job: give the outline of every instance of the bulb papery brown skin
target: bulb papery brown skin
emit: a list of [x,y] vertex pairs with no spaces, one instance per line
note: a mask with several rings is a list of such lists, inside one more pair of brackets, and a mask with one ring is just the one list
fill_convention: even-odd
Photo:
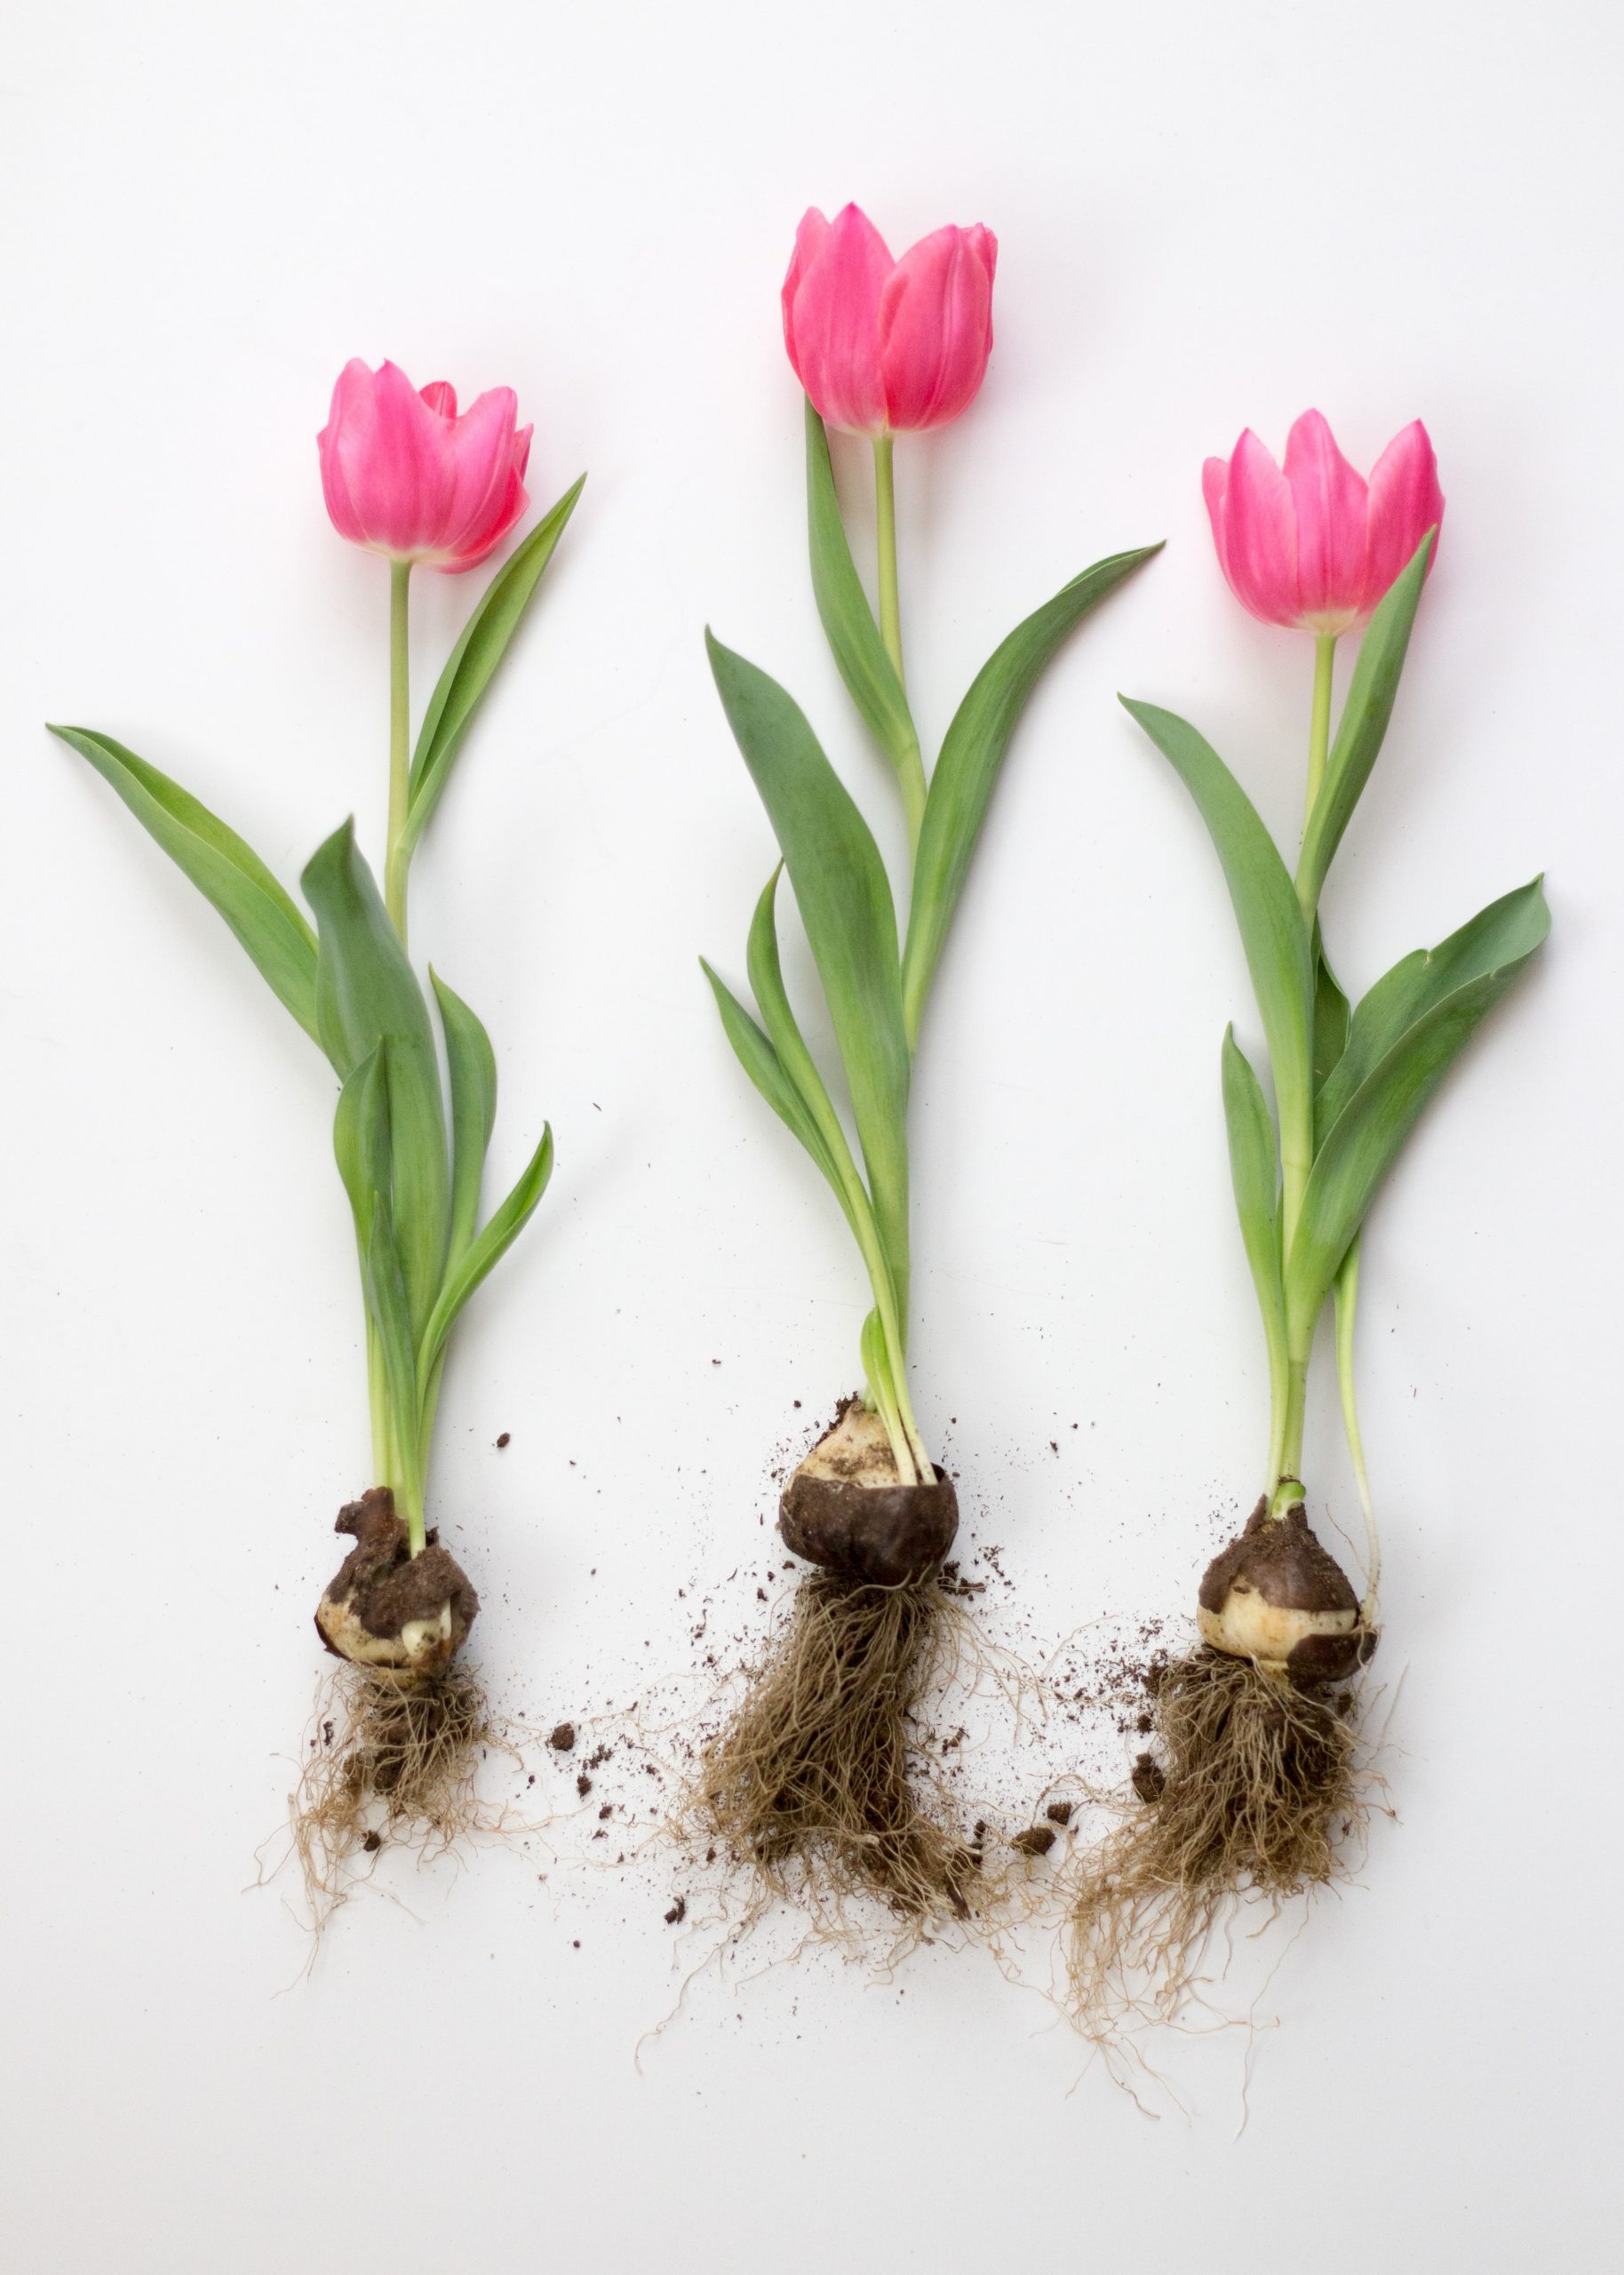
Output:
[[356,1544],[322,1594],[314,1619],[324,1643],[336,1656],[406,1680],[434,1675],[448,1666],[466,1640],[478,1609],[478,1598],[461,1569],[432,1533],[418,1557],[410,1556],[406,1528],[396,1513],[389,1488],[374,1488],[341,1510],[334,1529],[354,1536]]
[[1348,1680],[1373,1655],[1379,1634],[1362,1616],[1359,1599],[1347,1576],[1309,1527],[1304,1505],[1297,1500],[1273,1515],[1267,1497],[1259,1501],[1246,1527],[1209,1565],[1198,1590],[1198,1623],[1203,1640],[1212,1649],[1251,1661],[1265,1674],[1304,1688]]
[[779,1529],[786,1545],[800,1557],[854,1581],[881,1586],[897,1586],[921,1580],[935,1569],[951,1548],[959,1524],[956,1492],[945,1472],[936,1466],[932,1483],[902,1484],[888,1433],[880,1417],[855,1397],[843,1404],[834,1422],[794,1472],[780,1496]]

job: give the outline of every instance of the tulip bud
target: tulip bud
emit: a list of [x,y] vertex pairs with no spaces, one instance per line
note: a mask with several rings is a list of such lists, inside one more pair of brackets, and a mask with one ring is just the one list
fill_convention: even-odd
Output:
[[1335,636],[1370,614],[1428,534],[1441,523],[1444,504],[1433,449],[1423,424],[1415,420],[1389,443],[1366,483],[1342,456],[1322,414],[1310,409],[1290,429],[1283,471],[1250,428],[1242,434],[1230,458],[1206,460],[1202,485],[1220,563],[1232,592],[1248,611],[1263,621]]
[[418,392],[399,367],[386,361],[375,374],[361,359],[352,359],[336,382],[328,424],[317,438],[325,500],[333,525],[345,539],[401,562],[418,562],[453,573],[467,571],[483,560],[520,518],[529,502],[523,483],[533,428],[516,429],[516,397],[509,387],[486,391],[459,417],[453,387],[440,380]]
[[984,228],[942,228],[894,262],[880,234],[858,207],[848,204],[831,223],[815,208],[803,216],[782,296],[785,345],[792,367],[819,415],[840,430],[872,436],[933,428],[956,419],[968,407],[982,385],[992,343],[991,307],[997,251],[996,237]]

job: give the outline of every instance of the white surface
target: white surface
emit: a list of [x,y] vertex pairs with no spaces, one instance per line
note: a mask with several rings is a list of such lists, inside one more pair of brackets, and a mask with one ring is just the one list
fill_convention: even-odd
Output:
[[[430,6],[62,2],[12,19],[4,67],[6,1573],[14,1676],[5,1747],[7,2263],[26,2275],[302,2275],[404,2263],[724,2271],[1310,2263],[1326,2272],[1601,2265],[1615,2208],[1620,507],[1616,12],[1578,4]],[[676,1868],[627,1882],[488,1854],[466,1872],[390,1880],[412,1910],[369,1902],[339,1921],[314,1973],[276,1895],[241,1894],[307,1707],[335,1502],[364,1481],[363,1393],[347,1220],[327,1144],[330,1084],[253,971],[109,794],[37,723],[47,715],[114,730],[215,802],[286,878],[352,804],[381,824],[385,581],[322,515],[313,439],[344,358],[400,359],[418,380],[511,381],[536,424],[537,504],[593,470],[527,637],[470,746],[418,868],[418,945],[482,1010],[498,1045],[499,1177],[553,1117],[561,1161],[528,1241],[478,1303],[447,1384],[434,1495],[487,1594],[484,1663],[544,1722],[682,1667],[689,1603],[761,1545],[768,1468],[852,1375],[860,1295],[846,1234],[805,1162],[744,1089],[694,965],[739,971],[767,828],[709,690],[698,636],[706,618],[805,701],[872,811],[886,792],[823,650],[804,572],[799,401],[777,337],[776,291],[797,216],[855,195],[900,247],[948,217],[1001,236],[997,349],[984,395],[958,429],[899,453],[911,672],[929,730],[997,638],[1076,567],[1164,534],[1166,556],[1088,629],[1052,673],[1015,748],[943,974],[918,1081],[920,1409],[1047,1640],[1102,1611],[1180,1613],[1218,1529],[1251,1496],[1263,1420],[1261,1356],[1239,1245],[1228,1216],[1216,1073],[1224,1020],[1255,1031],[1213,858],[1182,792],[1115,708],[1121,686],[1191,714],[1236,763],[1281,831],[1296,812],[1310,655],[1225,596],[1203,525],[1200,459],[1310,403],[1365,465],[1417,413],[1434,432],[1450,502],[1440,565],[1389,744],[1327,895],[1345,974],[1367,985],[1397,954],[1547,866],[1557,934],[1542,969],[1497,1018],[1414,1141],[1368,1241],[1365,1433],[1386,1516],[1392,1783],[1363,1885],[1287,1938],[1257,2013],[1281,2027],[1163,2047],[1187,2110],[1148,2122],[1033,1997],[983,1959],[926,1952],[888,1986],[820,1960],[690,2000],[633,2063],[676,1993],[677,1955],[655,1900]],[[419,694],[473,592],[419,579]],[[1322,1376],[1310,1426],[1333,1520],[1353,1503]]]

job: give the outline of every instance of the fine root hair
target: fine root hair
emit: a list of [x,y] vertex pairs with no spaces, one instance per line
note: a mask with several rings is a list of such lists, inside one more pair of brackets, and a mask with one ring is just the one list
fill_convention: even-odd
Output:
[[468,1837],[501,1831],[504,1813],[480,1800],[475,1789],[477,1768],[484,1751],[508,1744],[495,1728],[479,1675],[456,1662],[435,1674],[408,1679],[347,1663],[324,1680],[316,1702],[314,1732],[298,1787],[290,1798],[291,1833],[311,1917],[318,1930],[352,1893],[362,1866],[386,1846],[407,1846],[422,1857],[450,1851]]
[[1302,1690],[1265,1675],[1250,1661],[1205,1649],[1156,1670],[1150,1703],[1157,1752],[1141,1754],[1133,1782],[1139,1798],[1132,1815],[1087,1863],[1067,1924],[1065,1953],[1074,2017],[1087,2035],[1103,2040],[1130,2023],[1174,2020],[1196,1984],[1213,1929],[1231,1900],[1253,1891],[1276,1903],[1332,1881],[1346,1871],[1342,1845],[1363,1832],[1367,1817],[1350,1693]]
[[800,1579],[789,1614],[732,1719],[706,1747],[681,1815],[689,1837],[711,1840],[755,1873],[766,1892],[803,1902],[816,1918],[840,1922],[852,1896],[878,1896],[912,1930],[947,1915],[967,1918],[982,1862],[978,1844],[958,1834],[911,1729],[927,1692],[954,1672],[969,1636],[968,1622],[933,1578],[888,1589],[819,1570]]

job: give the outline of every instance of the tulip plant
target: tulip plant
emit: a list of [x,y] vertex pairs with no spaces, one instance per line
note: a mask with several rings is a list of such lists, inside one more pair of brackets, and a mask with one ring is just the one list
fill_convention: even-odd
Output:
[[[1223,1900],[1250,1886],[1277,1897],[1333,1877],[1339,1842],[1360,1812],[1348,1685],[1377,1647],[1379,1547],[1355,1396],[1354,1338],[1361,1225],[1408,1135],[1465,1045],[1546,938],[1549,922],[1539,878],[1494,901],[1436,946],[1405,955],[1351,1006],[1330,966],[1321,933],[1320,904],[1329,869],[1383,743],[1444,511],[1432,446],[1419,421],[1392,441],[1365,483],[1341,454],[1321,414],[1310,411],[1292,427],[1283,470],[1249,431],[1229,459],[1206,462],[1205,490],[1221,567],[1235,595],[1255,618],[1312,634],[1315,657],[1304,823],[1294,875],[1235,776],[1196,730],[1173,714],[1137,701],[1126,706],[1190,790],[1219,856],[1237,917],[1267,1046],[1275,1106],[1230,1029],[1222,1046],[1222,1087],[1236,1206],[1262,1321],[1271,1407],[1262,1492],[1245,1529],[1211,1564],[1198,1589],[1199,1650],[1156,1671],[1151,1701],[1158,1750],[1142,1754],[1133,1779],[1141,1805],[1089,1872],[1071,1928],[1073,1973],[1082,2011],[1092,2022],[1134,2000],[1148,1972],[1151,2012],[1177,2008]],[[1302,1481],[1305,1397],[1315,1332],[1330,1306],[1343,1419],[1368,1533],[1362,1594],[1309,1528]],[[1332,736],[1333,662],[1338,640],[1368,619],[1338,727]]]
[[[975,1856],[927,1815],[908,1773],[913,1712],[940,1656],[947,1601],[935,1577],[957,1529],[955,1488],[932,1458],[908,1375],[911,1248],[907,1113],[914,1055],[947,933],[1013,729],[1037,681],[1067,635],[1156,548],[1121,554],[1083,572],[1012,632],[971,684],[928,774],[905,687],[893,475],[894,440],[955,420],[978,394],[990,355],[996,241],[985,228],[942,228],[895,261],[867,217],[849,205],[832,223],[813,211],[801,222],[782,296],[785,347],[805,393],[808,520],[813,592],[833,657],[857,709],[894,772],[911,848],[904,923],[871,828],[792,698],[767,675],[712,638],[710,661],[728,721],[768,815],[781,858],[758,901],[745,956],[756,1015],[705,965],[727,1036],[749,1077],[827,1181],[854,1238],[873,1300],[859,1337],[864,1383],[795,1472],[780,1497],[780,1529],[789,1548],[818,1568],[799,1585],[789,1624],[735,1719],[708,1749],[697,1798],[705,1832],[781,1889],[792,1863],[808,1892],[868,1887],[915,1921],[943,1907],[963,1912]],[[856,1148],[804,1039],[781,975],[776,894],[786,869],[809,944],[848,1092]],[[854,563],[832,466],[829,427],[872,444],[878,531],[878,607],[871,607]]]
[[339,378],[318,447],[326,507],[339,534],[390,563],[388,822],[381,894],[348,820],[319,847],[300,878],[314,925],[242,838],[179,786],[105,733],[62,726],[52,730],[86,758],[219,913],[283,1004],[325,1057],[338,1082],[334,1149],[354,1218],[365,1315],[372,1451],[371,1486],[340,1512],[335,1529],[356,1543],[321,1599],[316,1624],[329,1649],[342,1659],[343,1735],[316,1750],[294,1802],[295,1836],[317,1907],[340,1892],[343,1864],[359,1841],[377,1849],[378,1810],[397,1834],[447,1841],[476,1819],[471,1769],[488,1720],[478,1680],[455,1662],[478,1608],[475,1592],[427,1523],[426,1497],[434,1426],[450,1337],[461,1310],[525,1225],[546,1185],[553,1152],[547,1130],[510,1194],[482,1225],[480,1189],[496,1108],[496,1062],[487,1033],[471,1008],[431,970],[449,1075],[449,1114],[426,997],[407,953],[410,864],[487,690],[580,494],[577,481],[498,572],[470,615],[411,743],[408,682],[409,584],[415,565],[462,575],[483,563],[524,514],[530,428],[517,429],[513,392],[490,389],[458,415],[454,390],[443,381],[417,392],[397,366],[351,361]]

